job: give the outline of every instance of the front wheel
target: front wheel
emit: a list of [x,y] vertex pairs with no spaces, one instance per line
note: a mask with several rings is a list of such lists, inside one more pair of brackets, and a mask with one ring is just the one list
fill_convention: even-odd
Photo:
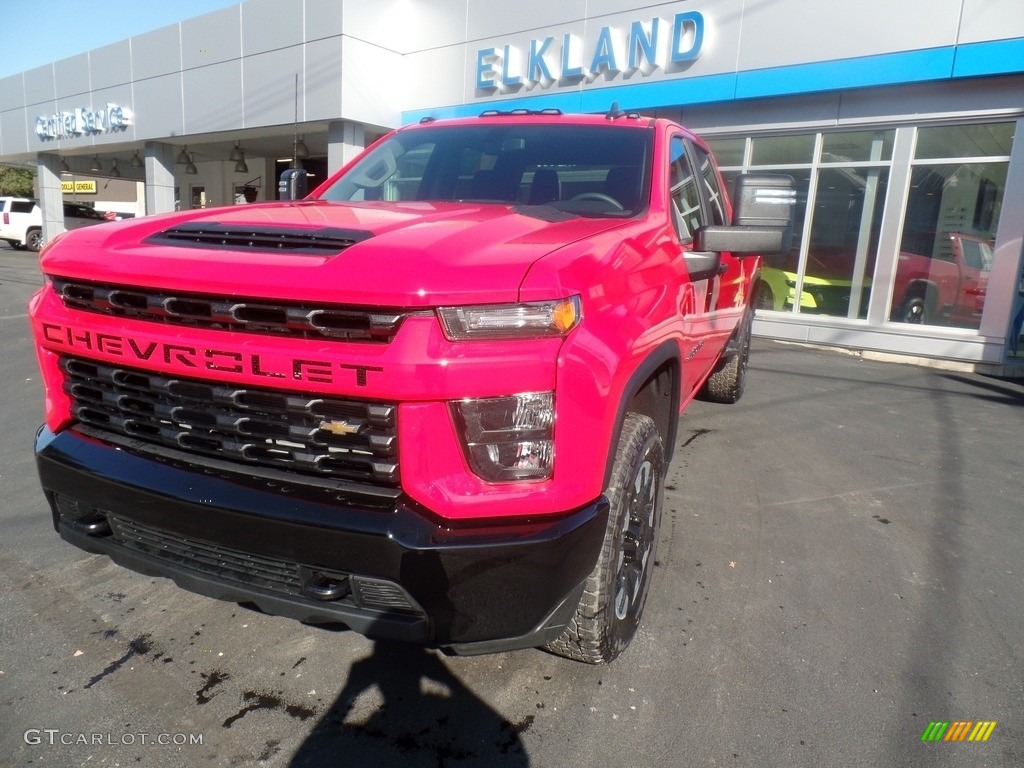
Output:
[[609,517],[601,552],[596,566],[586,581],[584,591],[574,616],[560,637],[545,647],[553,653],[590,664],[608,663],[616,658],[630,643],[638,627],[649,590],[660,523],[665,470],[664,448],[661,436],[650,417],[630,412],[624,421],[609,484],[605,492],[610,504]]

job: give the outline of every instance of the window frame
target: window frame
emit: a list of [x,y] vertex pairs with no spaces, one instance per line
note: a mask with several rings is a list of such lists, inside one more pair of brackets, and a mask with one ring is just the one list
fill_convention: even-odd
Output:
[[[682,245],[692,245],[696,229],[707,224],[706,204],[702,190],[702,184],[697,183],[698,175],[692,160],[692,150],[693,144],[683,133],[672,133],[668,139],[668,152],[669,166],[667,178],[668,186],[667,195],[673,230]],[[677,192],[687,189],[688,186],[696,195],[696,206],[683,210],[677,204]],[[688,173],[680,182],[674,183],[676,165],[681,158]],[[697,226],[690,228],[686,226],[686,218],[696,213]],[[675,152],[675,144],[678,140],[683,152],[680,158],[673,159]],[[686,227],[689,233],[684,237],[681,227]]]

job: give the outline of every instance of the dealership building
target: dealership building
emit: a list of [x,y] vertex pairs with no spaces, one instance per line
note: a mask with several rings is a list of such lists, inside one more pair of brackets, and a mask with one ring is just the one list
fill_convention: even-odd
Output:
[[282,170],[302,166],[315,185],[388,129],[428,117],[470,116],[486,110],[547,109],[603,113],[611,107],[675,119],[701,135],[715,151],[727,179],[749,169],[793,175],[801,195],[793,252],[766,262],[755,332],[764,337],[947,361],[998,374],[1024,376],[1024,256],[1024,138],[1024,64],[1024,4],[1017,0],[865,0],[859,3],[595,0],[488,2],[480,0],[250,0],[0,80],[0,163],[36,169],[45,240],[63,229],[62,201],[74,197],[109,209],[104,193],[113,179],[136,183],[135,207],[119,199],[119,210],[140,214],[274,199]]

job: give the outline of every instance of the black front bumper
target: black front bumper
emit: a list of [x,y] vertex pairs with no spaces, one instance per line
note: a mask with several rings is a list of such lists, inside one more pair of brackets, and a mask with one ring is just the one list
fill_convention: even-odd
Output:
[[41,482],[52,509],[55,527],[64,539],[89,552],[106,554],[119,564],[145,574],[171,578],[182,588],[219,599],[254,604],[263,611],[313,623],[339,623],[369,637],[405,640],[449,649],[459,653],[479,653],[537,646],[556,639],[575,610],[584,581],[596,563],[607,523],[608,505],[603,497],[579,510],[552,518],[464,527],[447,526],[397,490],[355,487],[277,471],[264,471],[195,456],[105,434],[89,428],[73,428],[55,435],[44,428],[36,438],[36,456]]

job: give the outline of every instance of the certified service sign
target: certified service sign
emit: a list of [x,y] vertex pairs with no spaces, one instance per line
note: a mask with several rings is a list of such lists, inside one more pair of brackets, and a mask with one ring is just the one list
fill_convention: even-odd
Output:
[[40,140],[67,139],[107,132],[125,131],[132,121],[131,109],[108,102],[104,107],[97,109],[83,107],[68,111],[61,111],[48,116],[36,117],[35,132]]

